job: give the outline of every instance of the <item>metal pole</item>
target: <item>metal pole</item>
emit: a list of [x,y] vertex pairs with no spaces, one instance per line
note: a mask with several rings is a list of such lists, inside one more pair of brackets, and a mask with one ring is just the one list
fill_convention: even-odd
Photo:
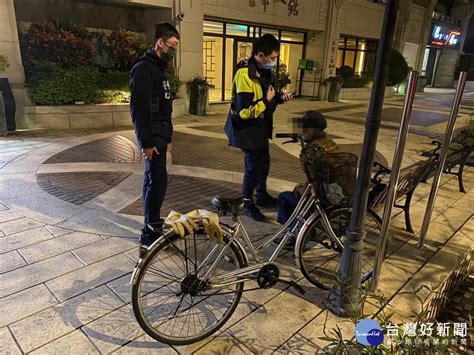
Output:
[[458,113],[467,77],[468,72],[461,72],[459,78],[457,87],[446,130],[436,173],[434,177],[426,210],[418,242],[418,248],[421,249],[424,247],[424,243],[428,230],[434,206],[441,178],[449,148],[451,142]]
[[413,103],[415,98],[416,86],[418,75],[418,71],[412,71],[409,76],[403,111],[395,148],[388,190],[388,194],[385,203],[381,231],[379,238],[379,242],[375,257],[375,262],[371,284],[372,291],[376,290],[381,270],[382,264],[385,258],[392,210],[395,200],[396,191],[398,183],[405,145],[410,123]]
[[388,0],[385,9],[385,13],[377,55],[374,79],[369,108],[366,121],[364,139],[360,162],[350,223],[346,233],[347,237],[338,271],[341,283],[334,287],[329,297],[328,306],[335,314],[342,315],[360,314],[361,306],[361,262],[365,232],[364,224],[369,190],[372,167],[381,120],[381,116],[385,91],[385,80],[392,48],[393,36],[398,13],[399,0]]

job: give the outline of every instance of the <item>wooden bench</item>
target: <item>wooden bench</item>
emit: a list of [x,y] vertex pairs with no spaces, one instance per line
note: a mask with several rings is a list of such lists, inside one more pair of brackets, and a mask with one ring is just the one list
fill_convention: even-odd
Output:
[[[469,160],[473,152],[474,144],[474,137],[466,131],[461,131],[452,141],[452,143],[450,144],[443,171],[445,173],[455,175],[458,177],[459,190],[464,193],[466,192],[463,183],[463,170],[466,165],[470,166],[473,164]],[[432,157],[436,155],[439,155],[442,145],[441,141],[433,140],[432,144],[436,145],[435,149],[422,153],[423,156],[428,157]],[[452,171],[459,165],[457,172]],[[434,171],[426,177],[431,177],[434,173]]]
[[[435,171],[437,164],[437,155],[435,155],[426,160],[418,162],[401,170],[397,187],[394,206],[403,210],[405,217],[406,230],[412,233],[414,232],[412,226],[410,216],[410,206],[413,194],[417,186],[420,182],[425,181],[432,172]],[[375,209],[381,206],[386,200],[388,192],[388,179],[386,178],[392,171],[379,163],[374,163],[374,167],[379,169],[371,179],[373,186],[369,193],[368,208]],[[404,198],[404,203],[400,204],[403,200]]]

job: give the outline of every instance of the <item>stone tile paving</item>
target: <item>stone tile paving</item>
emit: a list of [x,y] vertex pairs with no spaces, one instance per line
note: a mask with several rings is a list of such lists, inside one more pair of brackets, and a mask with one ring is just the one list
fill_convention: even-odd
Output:
[[72,203],[76,205],[80,205],[100,195],[109,190],[123,181],[132,174],[128,172],[68,172],[66,173],[41,173],[36,175],[38,184],[47,192],[56,197],[64,201]]
[[[167,192],[162,208],[162,214],[167,215],[170,210],[182,211],[189,211],[200,208],[211,210],[215,210],[210,202],[213,196],[221,196],[231,198],[235,198],[241,196],[241,185],[239,184],[218,181],[214,180],[182,176],[170,176]],[[120,213],[143,216],[143,199],[139,198],[135,202],[121,210]]]
[[47,159],[43,164],[67,163],[90,162],[137,162],[141,161],[141,156],[136,153],[137,149],[134,148],[127,139],[126,139],[118,135],[78,145],[74,147],[65,150]]

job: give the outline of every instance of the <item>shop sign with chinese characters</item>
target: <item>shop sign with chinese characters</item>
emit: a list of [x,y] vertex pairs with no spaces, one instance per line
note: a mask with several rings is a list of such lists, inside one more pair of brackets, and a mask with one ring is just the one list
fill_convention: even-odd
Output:
[[329,48],[328,65],[327,70],[328,68],[328,75],[329,77],[337,75],[336,74],[336,58],[338,47],[338,39],[330,39],[329,44]]
[[[287,5],[288,12],[288,16],[298,16],[299,9],[299,5],[298,0],[272,0],[273,3],[281,3],[285,5]],[[270,0],[261,0],[263,7],[264,12],[267,12],[267,6],[271,5],[270,4]],[[253,7],[257,6],[257,2],[261,2],[258,0],[249,0],[249,7]]]

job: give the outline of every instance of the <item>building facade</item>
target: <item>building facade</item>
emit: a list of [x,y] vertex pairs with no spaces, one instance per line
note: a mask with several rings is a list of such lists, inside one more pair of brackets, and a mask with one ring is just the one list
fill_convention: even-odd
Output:
[[[0,53],[8,56],[11,65],[6,74],[12,84],[14,93],[19,105],[27,104],[28,100],[24,86],[24,74],[17,33],[30,23],[45,20],[57,20],[78,22],[93,30],[112,29],[124,27],[141,35],[150,41],[152,24],[166,20],[175,24],[182,35],[175,70],[183,82],[197,75],[206,76],[212,85],[211,101],[224,101],[229,99],[232,91],[232,76],[236,63],[250,55],[253,41],[264,33],[271,33],[281,40],[282,46],[279,61],[279,76],[288,78],[287,89],[305,96],[319,96],[321,80],[336,74],[336,69],[344,64],[350,66],[356,74],[372,73],[384,14],[385,0],[101,0],[91,1],[69,0],[0,0]],[[399,17],[395,34],[394,45],[406,58],[410,66],[423,72],[432,86],[453,87],[455,65],[460,55],[470,16],[474,7],[469,0],[401,0]],[[301,59],[308,59],[312,65],[305,64]]]

